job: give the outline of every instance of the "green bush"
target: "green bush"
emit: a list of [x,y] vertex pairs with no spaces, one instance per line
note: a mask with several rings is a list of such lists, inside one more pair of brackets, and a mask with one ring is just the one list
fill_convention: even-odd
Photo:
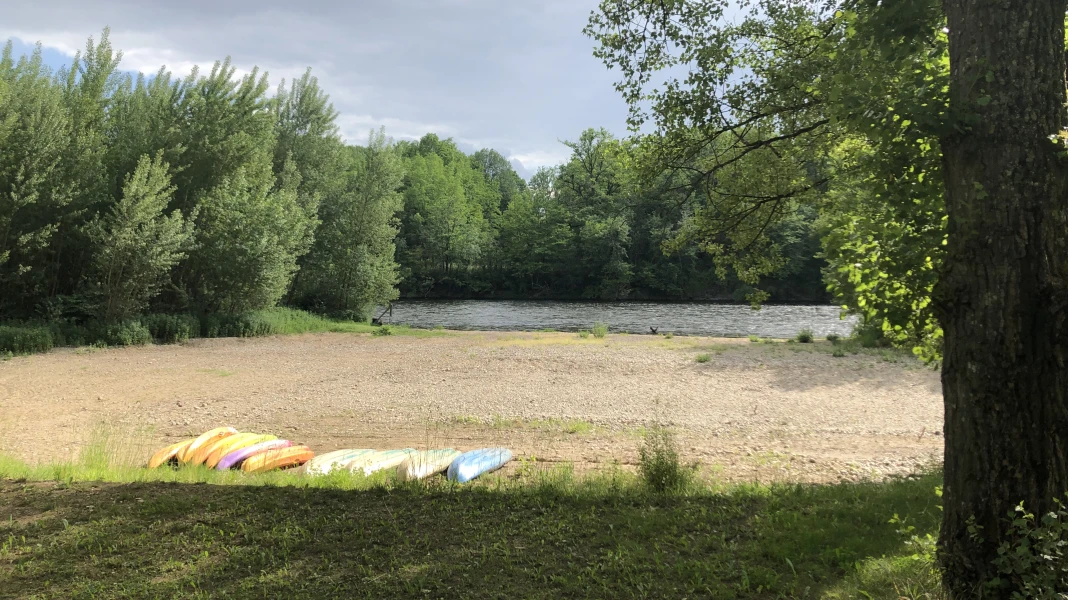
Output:
[[812,331],[808,329],[802,329],[797,335],[796,340],[800,343],[809,343],[813,342],[814,337]]
[[833,343],[837,343],[840,339],[840,336],[836,334],[832,333],[826,336],[826,340]]
[[1000,576],[987,584],[993,591],[992,597],[1005,597],[1005,590],[1014,590],[1013,598],[1045,600],[1060,600],[1064,598],[1063,591],[1068,589],[1068,513],[1060,500],[1055,498],[1056,508],[1038,519],[1021,505],[1007,515],[1010,525],[1004,542],[1000,546],[994,563]]
[[595,338],[603,338],[607,335],[608,331],[608,325],[603,323],[598,322],[593,325],[592,329],[592,333]]
[[711,355],[707,353],[703,353],[696,356],[696,362],[701,363],[708,363],[711,359]]
[[760,341],[760,337],[756,335],[749,335],[748,337],[749,341],[753,343],[759,343]]
[[583,339],[587,339],[590,335],[590,331],[586,330],[581,330],[578,332],[578,336]]
[[664,334],[663,334],[666,339],[673,339],[674,335],[673,336],[673,332],[668,332]]
[[280,320],[284,322],[284,318],[276,320],[265,314],[267,310],[234,315],[220,314],[207,315],[201,322],[201,335],[208,338],[225,337],[256,337],[272,335],[277,332],[277,321]]
[[0,326],[0,353],[23,354],[46,352],[52,349],[55,345],[53,334],[49,327],[41,326]]
[[200,321],[193,315],[175,315],[153,314],[142,318],[142,322],[148,329],[153,339],[160,343],[178,343],[200,335]]
[[388,336],[393,335],[393,329],[388,325],[384,325],[372,331],[372,336]]
[[133,320],[104,326],[102,341],[111,346],[130,346],[145,345],[152,342],[152,336],[147,327],[138,320]]
[[669,430],[660,426],[655,426],[646,432],[639,448],[639,474],[644,484],[651,490],[658,493],[680,491],[686,488],[693,480],[696,468],[681,465],[676,438]]
[[845,357],[846,355],[845,349],[840,346],[836,345],[832,351],[832,357]]

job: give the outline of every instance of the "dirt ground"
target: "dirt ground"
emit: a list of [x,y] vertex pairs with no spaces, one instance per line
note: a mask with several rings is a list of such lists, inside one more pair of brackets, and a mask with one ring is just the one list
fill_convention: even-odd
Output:
[[[833,358],[829,344],[754,344],[746,340],[614,335],[602,340],[561,333],[449,333],[436,337],[317,334],[274,338],[197,340],[181,345],[99,350],[63,350],[0,362],[0,452],[33,462],[71,459],[101,427],[160,446],[220,425],[273,434],[308,444],[318,452],[348,447],[388,448],[509,446],[518,457],[544,464],[573,462],[580,470],[618,464],[633,468],[644,429],[661,422],[677,431],[684,460],[698,462],[706,473],[728,480],[832,481],[909,473],[942,457],[942,408],[939,376],[912,359],[889,351],[868,351]],[[694,359],[704,352],[711,356],[704,364]]]

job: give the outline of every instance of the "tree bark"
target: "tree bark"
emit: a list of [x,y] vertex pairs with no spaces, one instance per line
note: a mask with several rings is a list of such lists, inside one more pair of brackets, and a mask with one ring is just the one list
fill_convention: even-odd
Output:
[[[1007,527],[1006,516],[1020,502],[1037,515],[1052,508],[1051,499],[1068,493],[1068,375],[1065,315],[1068,268],[1068,204],[1064,195],[1067,159],[1057,155],[1065,149],[1049,139],[1065,125],[1065,0],[943,0],[949,31],[951,76],[951,113],[960,125],[942,139],[949,222],[945,269],[935,295],[945,337],[942,377],[945,409],[945,451],[944,516],[939,544],[944,584],[955,599],[979,594],[978,585],[996,575],[992,562]],[[969,519],[980,528],[977,538],[970,533]]]

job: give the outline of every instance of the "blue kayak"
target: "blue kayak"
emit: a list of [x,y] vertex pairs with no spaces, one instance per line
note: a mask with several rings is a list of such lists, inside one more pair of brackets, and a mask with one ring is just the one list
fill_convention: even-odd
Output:
[[467,452],[456,458],[450,465],[447,471],[448,480],[464,483],[482,475],[498,469],[508,462],[513,458],[512,452],[505,448],[485,448]]

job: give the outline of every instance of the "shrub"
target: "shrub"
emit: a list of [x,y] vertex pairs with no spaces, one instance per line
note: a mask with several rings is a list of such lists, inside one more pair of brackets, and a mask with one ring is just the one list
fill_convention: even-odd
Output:
[[832,357],[845,357],[846,353],[844,349],[840,346],[835,346],[832,351]]
[[191,315],[173,315],[155,314],[143,317],[142,322],[148,329],[153,339],[160,343],[179,343],[199,335],[201,326],[199,319]]
[[686,467],[681,464],[675,437],[667,428],[655,426],[646,431],[639,449],[639,474],[644,484],[651,490],[658,493],[681,491],[692,482],[696,467]]
[[23,327],[7,326],[0,326],[0,353],[23,354],[46,352],[53,348],[55,344],[52,332],[49,327],[39,326],[27,326]]
[[707,353],[703,353],[696,356],[696,362],[701,363],[708,363],[711,359],[711,355]]
[[814,338],[812,331],[808,329],[802,329],[797,335],[796,340],[801,343],[811,343]]
[[[994,561],[1000,576],[988,584],[995,597],[1004,597],[1007,589],[1014,590],[1013,598],[1060,600],[1065,597],[1060,593],[1068,587],[1068,513],[1060,500],[1055,498],[1056,508],[1038,519],[1021,504],[1009,513],[1010,527]],[[977,527],[972,535],[980,535]]]
[[103,341],[110,346],[128,346],[145,345],[152,342],[152,336],[147,327],[138,320],[132,320],[115,324],[105,325],[103,333]]
[[384,325],[379,327],[372,331],[372,336],[388,336],[393,335],[393,329],[388,325]]
[[583,339],[587,339],[590,335],[590,331],[586,330],[580,330],[578,333],[579,337]]
[[836,334],[832,333],[826,336],[826,340],[833,343],[837,343],[840,339],[840,336]]
[[592,329],[592,333],[595,338],[603,338],[607,335],[608,331],[608,325],[603,323],[597,322],[599,323],[595,323]]
[[753,343],[758,343],[761,341],[759,336],[752,334],[748,336],[749,341]]
[[271,335],[277,332],[276,323],[285,319],[273,318],[267,310],[234,315],[220,314],[207,315],[201,322],[201,335],[208,338],[225,337],[255,337]]

